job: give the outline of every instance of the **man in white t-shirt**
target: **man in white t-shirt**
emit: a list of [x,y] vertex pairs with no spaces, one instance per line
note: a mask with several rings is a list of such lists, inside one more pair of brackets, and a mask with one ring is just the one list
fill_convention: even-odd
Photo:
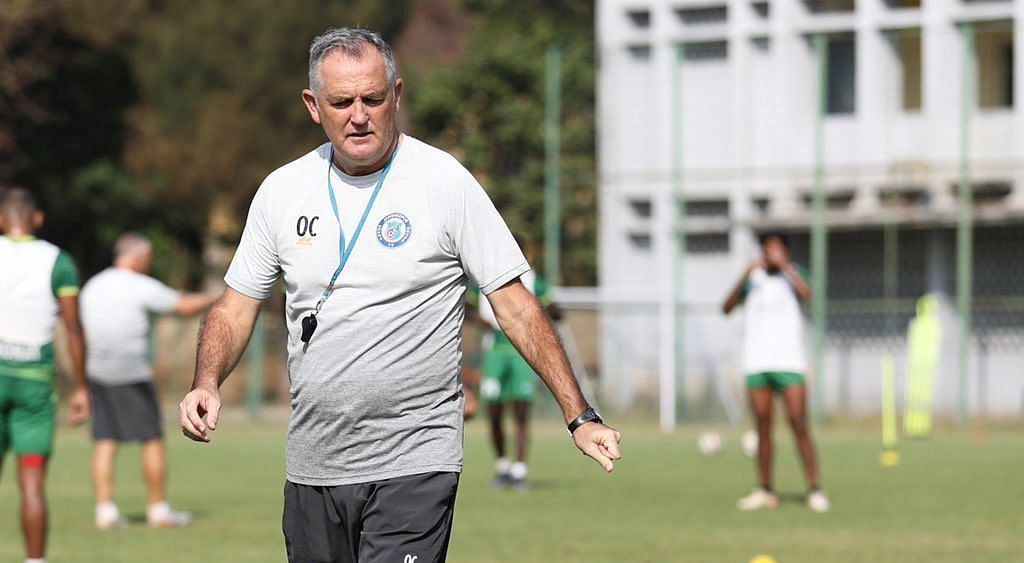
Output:
[[261,302],[285,282],[292,411],[287,443],[283,528],[289,561],[444,561],[449,539],[462,456],[464,402],[460,378],[460,340],[467,284],[472,280],[489,299],[506,334],[548,384],[562,409],[577,447],[610,472],[619,456],[619,432],[604,425],[584,400],[560,344],[539,303],[518,280],[530,268],[501,217],[475,178],[449,154],[399,132],[396,121],[403,87],[389,46],[376,34],[362,29],[331,29],[313,41],[310,49],[309,88],[301,93],[311,119],[322,127],[330,142],[271,173],[254,197],[240,244],[225,278],[228,288],[211,310],[201,333],[193,390],[180,403],[182,429],[187,438],[209,443],[221,406],[219,387],[247,345]]
[[136,233],[125,233],[115,243],[113,266],[96,275],[86,283],[81,293],[81,310],[88,348],[86,369],[93,401],[92,434],[95,443],[92,471],[96,498],[95,523],[98,528],[107,529],[125,526],[126,522],[114,501],[114,465],[119,443],[141,442],[142,468],[148,491],[147,523],[154,527],[185,526],[190,520],[189,513],[172,511],[166,500],[166,465],[160,409],[151,366],[151,315],[170,314],[189,316],[203,312],[216,299],[216,295],[200,293],[182,294],[148,275],[153,256],[152,245],[146,237]]
[[811,290],[804,276],[790,258],[787,239],[782,233],[768,233],[760,237],[763,256],[752,262],[724,303],[723,312],[728,314],[741,303],[745,309],[745,343],[743,351],[743,368],[747,378],[748,398],[756,420],[758,439],[757,464],[761,486],[737,502],[739,510],[752,510],[778,507],[779,499],[772,487],[772,412],[775,393],[782,395],[797,443],[809,487],[807,503],[812,510],[825,513],[831,507],[827,496],[820,489],[813,443],[807,423],[805,373],[807,368],[804,348],[803,319],[799,302],[810,300]]

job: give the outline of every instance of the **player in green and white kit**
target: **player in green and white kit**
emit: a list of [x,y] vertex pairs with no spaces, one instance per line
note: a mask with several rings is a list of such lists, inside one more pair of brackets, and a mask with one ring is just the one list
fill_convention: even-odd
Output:
[[[482,365],[483,377],[480,388],[481,396],[487,404],[491,431],[491,438],[498,458],[495,466],[496,474],[492,483],[493,488],[503,488],[511,486],[521,491],[528,491],[526,458],[529,433],[529,411],[536,392],[537,375],[516,349],[499,326],[487,298],[478,301],[479,317],[492,329],[485,337],[483,344],[485,351]],[[547,284],[531,270],[521,277],[522,284],[534,294],[551,317],[557,320],[561,316],[557,306],[551,302]],[[505,405],[511,405],[516,429],[516,449],[514,462],[509,460],[502,421]]]
[[780,501],[772,488],[772,412],[775,393],[782,395],[809,486],[807,504],[813,511],[822,512],[829,510],[829,500],[820,489],[814,447],[807,422],[804,374],[807,368],[803,342],[803,321],[799,301],[810,301],[811,291],[804,275],[791,260],[785,235],[771,232],[760,237],[763,255],[749,266],[723,305],[723,311],[727,314],[742,303],[745,310],[745,343],[743,353],[743,364],[747,379],[749,401],[756,420],[758,435],[758,469],[761,486],[737,502],[739,510],[752,510],[777,507]]
[[75,380],[75,389],[70,400],[70,420],[73,425],[84,422],[89,417],[89,398],[84,369],[85,345],[78,314],[79,281],[77,271],[68,254],[52,244],[35,238],[34,234],[43,224],[43,215],[30,192],[22,188],[10,188],[0,196],[0,252],[0,400],[0,463],[9,448],[17,456],[21,497],[20,517],[29,563],[44,562],[47,527],[47,510],[45,496],[45,466],[53,446],[56,405],[54,345],[54,330],[59,316],[65,323]]

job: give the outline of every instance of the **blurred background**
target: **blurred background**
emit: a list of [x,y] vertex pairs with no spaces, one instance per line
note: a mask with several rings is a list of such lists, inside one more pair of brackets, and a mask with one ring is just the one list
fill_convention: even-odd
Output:
[[[713,427],[730,442],[748,425],[741,365],[742,319],[720,314],[726,294],[759,250],[758,233],[787,232],[795,260],[810,270],[815,297],[805,312],[812,414],[822,432],[825,484],[831,458],[856,469],[832,478],[854,490],[863,475],[873,475],[883,395],[882,358],[893,359],[896,406],[901,411],[909,388],[907,328],[923,295],[937,298],[940,334],[931,410],[951,441],[936,450],[918,449],[922,466],[968,464],[942,477],[908,473],[886,490],[892,507],[913,506],[912,515],[937,514],[924,487],[989,478],[991,491],[943,490],[954,504],[917,535],[898,535],[915,526],[900,519],[891,530],[872,528],[878,505],[859,505],[850,551],[821,558],[793,546],[809,540],[818,550],[845,545],[799,515],[768,526],[732,517],[732,501],[748,484],[749,461],[734,460],[742,478],[705,485],[704,498],[730,512],[684,523],[708,534],[674,542],[674,515],[641,550],[537,551],[531,556],[455,535],[457,560],[683,561],[677,545],[720,554],[699,560],[746,561],[765,545],[794,550],[790,560],[1007,561],[1024,550],[1009,530],[1024,523],[1019,512],[990,510],[1007,491],[1019,500],[1024,490],[1004,472],[1021,465],[1024,378],[1024,91],[1014,81],[1024,74],[1024,3],[1019,0],[389,0],[223,0],[0,0],[0,181],[35,188],[48,215],[42,237],[70,250],[85,279],[109,265],[112,242],[125,230],[141,230],[155,243],[154,275],[175,288],[217,290],[240,235],[248,203],[266,174],[324,141],[301,104],[310,39],[332,25],[357,25],[379,31],[394,49],[405,88],[400,116],[403,131],[450,151],[478,177],[513,230],[523,237],[567,316],[561,328],[580,379],[602,409],[635,426],[637,465],[650,461],[647,485],[672,486],[679,466],[694,463],[693,433]],[[276,441],[289,404],[282,295],[268,301],[249,349],[223,391],[241,420],[272,421]],[[153,338],[158,385],[170,407],[191,383],[198,320],[159,319]],[[468,425],[467,457],[489,472],[482,420]],[[995,534],[954,547],[940,541],[966,526]],[[468,368],[480,363],[480,335],[467,326],[463,348]],[[655,492],[626,495],[641,513],[664,500]],[[555,427],[559,416],[550,397],[542,398],[538,415]],[[501,502],[528,525],[540,516]],[[746,526],[757,530],[732,543],[729,530]],[[783,540],[774,525],[802,530]],[[462,503],[494,503],[459,492]],[[693,479],[705,479],[708,466],[695,466]],[[871,550],[859,543],[864,536],[878,539]]]
[[[579,360],[607,408],[656,413],[665,429],[679,422],[725,420],[743,397],[737,351],[743,322],[718,312],[729,287],[757,252],[756,235],[772,229],[789,233],[795,257],[824,289],[806,313],[816,416],[870,414],[879,410],[879,358],[889,353],[903,371],[907,329],[917,299],[929,292],[941,300],[943,357],[936,379],[936,413],[962,422],[973,416],[1018,417],[1024,405],[1024,280],[1024,182],[1024,112],[1020,112],[1014,18],[1023,3],[1007,1],[687,1],[505,2],[495,0],[301,1],[284,10],[276,2],[46,1],[7,0],[0,11],[0,179],[37,189],[49,216],[42,236],[70,250],[86,278],[109,265],[112,241],[124,230],[141,230],[156,243],[155,276],[178,288],[216,290],[239,237],[248,203],[265,174],[323,140],[301,105],[309,38],[333,24],[362,25],[380,31],[394,46],[407,88],[400,115],[404,131],[453,152],[480,179],[512,228],[533,249],[537,269],[556,286],[555,297],[566,309]],[[280,314],[264,315],[253,357],[239,371],[257,370],[258,382],[236,376],[228,390],[234,400],[287,403]],[[156,333],[158,378],[175,393],[189,382],[195,322],[163,319]],[[470,365],[476,360],[476,336],[470,329],[466,351]]]
[[876,413],[880,402],[879,357],[888,353],[904,366],[907,326],[917,299],[929,292],[940,299],[943,353],[935,382],[935,412],[962,422],[973,416],[1019,417],[1024,407],[1024,377],[1020,371],[1024,323],[1021,238],[1024,215],[1024,112],[1015,77],[1022,74],[1020,19],[1024,3],[1007,1],[905,0],[704,1],[598,2],[599,298],[602,308],[602,373],[620,406],[671,394],[679,405],[662,404],[662,425],[701,415],[700,402],[718,378],[738,384],[740,320],[721,317],[723,295],[758,251],[755,234],[771,230],[789,232],[795,259],[810,269],[817,295],[808,312],[808,350],[813,354],[814,406],[817,417]]

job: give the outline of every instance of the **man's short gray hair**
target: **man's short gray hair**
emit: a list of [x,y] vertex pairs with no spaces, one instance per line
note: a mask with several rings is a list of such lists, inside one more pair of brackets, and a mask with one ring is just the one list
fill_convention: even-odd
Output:
[[331,28],[313,40],[310,47],[309,66],[309,87],[315,94],[322,85],[320,71],[323,60],[333,51],[340,50],[348,56],[357,59],[362,59],[364,46],[368,45],[377,50],[384,58],[386,67],[389,86],[393,87],[397,77],[396,65],[391,48],[377,33],[363,29],[342,27],[340,28]]
[[114,255],[115,259],[141,251],[151,251],[152,245],[149,239],[140,233],[136,232],[126,232],[119,237],[114,246]]

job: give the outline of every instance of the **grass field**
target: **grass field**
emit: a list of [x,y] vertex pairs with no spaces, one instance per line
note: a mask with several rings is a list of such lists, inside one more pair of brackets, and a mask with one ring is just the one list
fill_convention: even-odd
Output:
[[[772,512],[740,513],[732,506],[752,485],[752,463],[738,452],[738,433],[725,430],[726,450],[716,458],[701,457],[695,450],[696,428],[663,435],[647,424],[623,425],[625,458],[610,477],[576,452],[556,424],[539,425],[532,451],[531,475],[535,488],[530,494],[488,490],[492,462],[481,419],[467,426],[466,469],[461,483],[449,562],[747,562],[757,554],[770,554],[780,562],[1024,562],[1024,436],[1018,426],[990,432],[981,440],[966,432],[948,431],[927,442],[902,443],[903,464],[886,470],[877,464],[878,442],[875,430],[831,429],[818,433],[824,480],[834,505],[831,514],[813,514],[802,505],[803,486],[789,437],[780,430],[776,469],[783,506]],[[137,466],[138,448],[126,448],[119,461],[118,501],[135,525],[129,529],[101,533],[93,530],[89,467],[90,445],[84,430],[61,429],[50,477],[51,531],[50,562],[275,562],[284,560],[280,526],[284,428],[276,424],[253,425],[228,420],[218,431],[213,445],[201,448],[172,433],[169,440],[172,503],[195,513],[197,523],[184,530],[149,530],[143,525],[144,495]],[[11,457],[6,458],[0,490],[0,561],[19,561],[23,554],[16,519],[17,495]]]

